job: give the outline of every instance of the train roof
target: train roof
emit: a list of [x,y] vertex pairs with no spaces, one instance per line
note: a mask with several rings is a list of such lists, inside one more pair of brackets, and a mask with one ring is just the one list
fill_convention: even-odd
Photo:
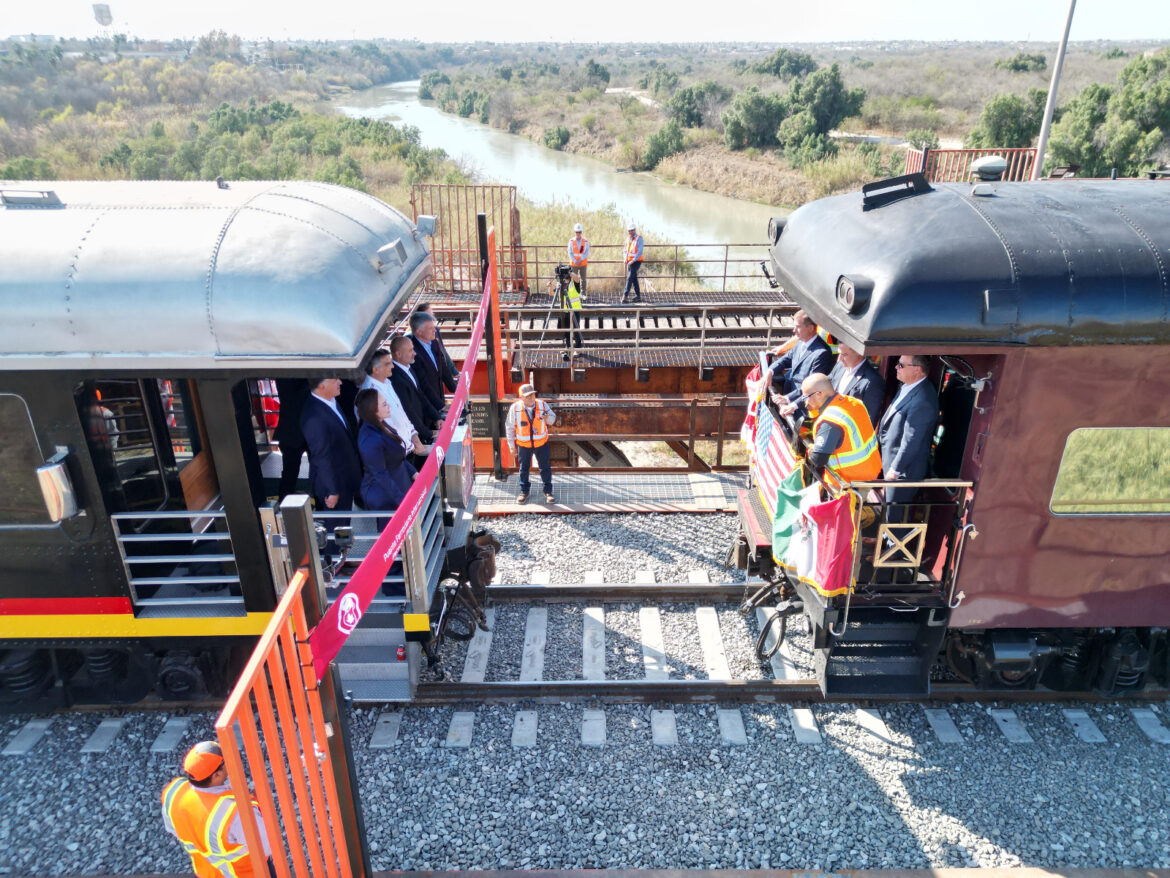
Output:
[[1169,343],[1170,280],[1170,184],[1144,181],[1078,181],[927,185],[923,179],[897,178],[869,191],[828,198],[805,205],[791,214],[770,251],[777,277],[784,290],[832,333],[865,349],[901,346],[928,348],[939,345],[1079,345]]
[[[341,186],[311,182],[109,182],[0,182],[0,314],[0,369],[220,369],[260,366],[279,370],[315,362],[327,369],[354,368],[385,322],[396,313],[416,283],[431,270],[424,239],[405,216],[374,197]],[[396,241],[402,245],[381,258],[377,250]]]

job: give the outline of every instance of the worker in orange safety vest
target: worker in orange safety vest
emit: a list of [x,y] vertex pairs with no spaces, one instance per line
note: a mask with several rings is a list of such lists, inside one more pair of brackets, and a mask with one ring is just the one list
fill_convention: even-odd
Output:
[[[586,293],[586,272],[591,249],[589,240],[583,237],[583,227],[580,222],[574,225],[574,237],[568,242],[568,252],[573,280],[573,286],[581,300],[585,299]],[[580,302],[570,299],[569,306],[575,309],[580,309]]]
[[813,444],[808,453],[808,461],[818,472],[823,470],[823,478],[828,485],[838,488],[849,482],[874,480],[880,477],[882,466],[876,435],[865,406],[860,400],[835,392],[827,375],[815,372],[802,381],[803,400],[810,415],[815,417],[812,428]]
[[[252,878],[254,872],[240,818],[236,796],[230,788],[220,746],[215,741],[203,741],[191,748],[184,759],[182,776],[171,781],[162,792],[162,811],[165,827],[180,841],[190,857],[193,871],[200,878]],[[259,828],[270,874],[275,876],[267,834],[256,801],[248,797]]]
[[532,460],[536,458],[541,473],[546,503],[556,503],[552,488],[548,425],[556,424],[556,415],[546,401],[538,399],[533,385],[525,383],[519,389],[520,399],[514,402],[509,410],[505,425],[506,438],[512,453],[517,458],[519,466],[519,492],[517,503],[523,504],[528,500],[530,488],[529,474]]
[[627,302],[631,288],[634,292],[634,303],[641,303],[641,295],[638,274],[643,258],[644,245],[642,237],[638,234],[636,224],[632,222],[628,226],[628,238],[625,244],[624,252],[627,275],[626,282],[621,301],[623,303]]

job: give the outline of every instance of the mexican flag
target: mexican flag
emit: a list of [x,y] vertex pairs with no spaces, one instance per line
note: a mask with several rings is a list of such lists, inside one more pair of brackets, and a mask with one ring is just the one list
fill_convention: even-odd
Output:
[[772,553],[776,563],[823,595],[830,596],[846,593],[852,585],[852,567],[854,546],[857,538],[855,529],[854,496],[848,492],[836,499],[822,502],[819,496],[819,486],[815,484],[806,488],[802,486],[800,466],[779,484],[773,523]]

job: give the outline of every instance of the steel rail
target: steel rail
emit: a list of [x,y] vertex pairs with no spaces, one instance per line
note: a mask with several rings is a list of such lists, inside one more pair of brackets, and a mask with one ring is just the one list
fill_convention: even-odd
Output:
[[1083,702],[1095,703],[1165,701],[1170,691],[1162,688],[1110,696],[1089,692],[1058,692],[1047,690],[989,690],[953,683],[935,685],[927,697],[876,693],[823,695],[814,678],[789,680],[621,680],[495,681],[480,683],[442,681],[419,683],[413,704],[433,706],[463,703],[493,704],[590,702],[652,704],[741,703],[834,703],[867,704],[954,702],[1056,703]]
[[[598,601],[609,603],[632,601],[670,601],[685,602],[712,601],[725,603],[738,601],[744,595],[745,583],[606,583],[600,584],[546,585],[492,585],[487,588],[488,599],[503,603],[540,601],[559,602],[575,602]],[[758,588],[763,583],[748,583],[747,588]]]

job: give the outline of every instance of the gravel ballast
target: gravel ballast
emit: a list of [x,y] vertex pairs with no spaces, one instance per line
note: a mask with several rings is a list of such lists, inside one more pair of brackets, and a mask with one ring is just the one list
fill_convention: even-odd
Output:
[[[962,745],[939,744],[919,704],[887,705],[878,709],[890,736],[885,741],[863,728],[851,704],[811,705],[823,742],[816,746],[797,744],[784,704],[739,705],[748,744],[724,745],[714,705],[674,706],[678,745],[664,748],[651,743],[651,706],[603,704],[460,706],[476,715],[471,744],[465,751],[442,747],[455,707],[405,707],[396,748],[375,751],[368,747],[381,707],[351,713],[352,745],[375,870],[515,868],[771,868],[824,871],[982,866],[1170,868],[1170,749],[1143,736],[1124,703],[1012,705],[1036,743],[1009,745],[990,715],[991,704],[945,705],[963,737]],[[158,796],[192,742],[212,736],[213,713],[198,713],[176,752],[154,755],[147,751],[170,715],[129,711],[127,724],[106,755],[82,755],[79,749],[106,713],[61,714],[30,755],[0,759],[0,875],[136,874],[187,871],[187,857],[162,827]],[[634,582],[638,570],[653,569],[659,582],[686,582],[690,570],[705,569],[713,583],[738,579],[720,563],[736,528],[735,516],[518,516],[486,523],[504,542],[501,583],[522,584],[536,571],[548,571],[554,583],[581,583],[587,570],[602,569],[607,582]],[[703,679],[706,673],[693,605],[658,604],[671,678]],[[549,604],[544,679],[580,679],[582,609],[575,604]],[[628,679],[642,676],[638,607],[631,602],[605,604],[607,679]],[[487,679],[518,679],[527,606],[497,606]],[[733,679],[771,677],[749,651],[758,623],[723,604],[715,609]],[[1105,744],[1081,743],[1060,710],[1071,705],[1085,709],[1107,739]],[[582,715],[587,708],[605,712],[607,741],[601,749],[581,746]],[[512,749],[515,713],[534,709],[539,724],[534,748]],[[812,660],[802,623],[789,627],[798,667]],[[10,741],[30,716],[0,716],[0,748]],[[465,645],[448,643],[450,668],[458,679]],[[1153,705],[1162,724],[1170,725],[1170,711]]]

